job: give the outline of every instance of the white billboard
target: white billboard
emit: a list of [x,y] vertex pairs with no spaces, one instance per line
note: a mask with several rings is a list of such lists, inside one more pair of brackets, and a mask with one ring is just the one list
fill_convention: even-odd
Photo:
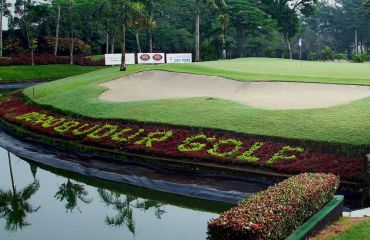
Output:
[[138,56],[138,63],[141,64],[160,64],[165,63],[165,54],[163,53],[139,53]]
[[167,54],[166,57],[167,63],[192,63],[192,54],[190,53],[180,53],[178,54]]
[[[120,65],[121,63],[122,54],[105,54],[105,65]],[[127,65],[135,64],[135,54],[127,53],[129,54],[125,54],[125,61]]]

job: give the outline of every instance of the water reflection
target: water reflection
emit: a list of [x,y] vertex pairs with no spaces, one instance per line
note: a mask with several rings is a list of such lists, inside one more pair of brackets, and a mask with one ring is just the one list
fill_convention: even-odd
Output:
[[169,240],[178,239],[206,239],[206,225],[208,220],[217,216],[217,213],[231,207],[229,205],[185,197],[114,183],[89,178],[22,160],[0,148],[0,239],[18,240],[23,239],[38,240],[93,239],[136,239],[140,240],[153,239]]
[[79,199],[82,203],[87,204],[91,203],[93,199],[88,198],[88,193],[85,189],[83,185],[76,183],[75,183],[69,179],[64,183],[60,185],[58,190],[54,196],[54,197],[62,202],[65,200],[66,202],[65,207],[67,211],[72,212],[76,207],[80,213],[81,212],[80,208],[78,206],[78,201]]
[[27,220],[27,215],[38,211],[41,207],[33,207],[29,202],[32,196],[39,190],[40,186],[39,181],[36,179],[25,187],[19,190],[17,188],[14,177],[12,163],[9,151],[7,154],[8,158],[9,169],[9,173],[11,181],[11,190],[4,190],[0,187],[0,218],[4,218],[6,222],[5,229],[12,232],[30,225]]

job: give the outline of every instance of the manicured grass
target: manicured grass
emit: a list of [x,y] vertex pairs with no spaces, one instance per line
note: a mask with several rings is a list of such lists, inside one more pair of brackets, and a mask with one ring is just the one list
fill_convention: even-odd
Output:
[[338,236],[333,236],[326,239],[329,240],[363,240],[370,239],[370,219],[369,219],[365,221],[364,221],[349,228],[349,229],[342,233],[337,235]]
[[[323,109],[293,110],[274,110],[258,109],[231,101],[221,100],[208,100],[204,98],[179,99],[129,102],[102,102],[97,97],[107,89],[96,86],[99,83],[117,78],[134,72],[151,69],[164,69],[174,71],[214,74],[218,74],[217,70],[211,71],[209,67],[202,67],[206,65],[214,66],[222,63],[226,66],[233,66],[228,61],[184,65],[130,66],[128,71],[123,73],[116,68],[109,68],[90,73],[36,86],[34,101],[40,104],[51,105],[59,109],[76,113],[91,117],[100,118],[130,119],[134,120],[200,127],[205,127],[222,129],[245,133],[308,140],[356,144],[370,144],[370,98],[357,101],[349,104]],[[330,76],[323,82],[362,83],[370,84],[370,73],[365,77],[369,65],[361,64],[350,64],[355,68],[361,66],[357,82],[353,77],[351,80]],[[224,71],[223,74],[229,74],[233,78],[237,76],[249,80],[253,79],[246,73]],[[261,64],[265,59],[230,60],[237,63],[245,61],[247,66],[249,62],[255,60]],[[266,59],[266,67],[271,60],[281,66],[285,66],[286,61]],[[32,89],[26,89],[25,94],[32,98]],[[304,81],[305,77],[296,77],[296,81]],[[312,68],[310,73],[317,74],[316,68]],[[279,67],[275,67],[275,76],[279,76],[276,72]],[[345,75],[356,74],[356,70]],[[339,63],[337,68],[340,69],[343,64]],[[267,66],[265,71],[271,73]],[[328,63],[312,63],[319,65]],[[265,79],[271,78],[265,75]]]
[[12,66],[0,67],[0,83],[3,81],[14,81],[37,80],[51,80],[64,78],[81,74],[97,70],[103,68],[101,67],[80,66],[74,65],[41,65],[39,66]]
[[246,58],[244,59],[238,59],[223,61],[218,61],[202,62],[194,64],[184,65],[161,65],[156,68],[176,71],[212,75],[222,76],[238,80],[250,80],[254,81],[261,80],[265,80],[272,81],[277,80],[301,82],[341,83],[342,84],[361,84],[370,85],[370,63],[357,64],[346,62],[340,63],[303,61],[275,59],[269,58]]

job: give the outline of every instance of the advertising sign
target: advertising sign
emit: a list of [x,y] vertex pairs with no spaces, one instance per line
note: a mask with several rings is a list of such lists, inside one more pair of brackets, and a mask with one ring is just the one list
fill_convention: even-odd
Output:
[[182,53],[178,54],[168,54],[166,55],[167,63],[191,63],[192,61],[192,54],[190,53]]
[[[121,64],[121,60],[122,54],[105,54],[105,65],[119,65]],[[126,60],[125,60],[127,65],[134,64],[135,64],[135,54],[134,54],[128,53],[130,54],[125,54],[125,56]]]
[[165,63],[165,54],[163,53],[139,53],[138,56],[138,63],[141,64],[158,64]]

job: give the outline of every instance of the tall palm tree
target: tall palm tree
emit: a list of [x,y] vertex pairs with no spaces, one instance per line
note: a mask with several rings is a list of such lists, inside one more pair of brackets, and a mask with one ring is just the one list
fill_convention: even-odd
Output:
[[219,16],[219,21],[221,25],[221,36],[222,46],[221,50],[222,54],[222,59],[224,59],[226,58],[225,43],[225,36],[227,28],[229,21],[229,15],[227,14],[222,14],[220,15]]
[[12,189],[7,191],[0,189],[0,218],[5,218],[6,222],[6,226],[5,227],[7,231],[16,231],[30,225],[26,219],[28,214],[36,212],[41,208],[39,207],[34,208],[29,202],[32,196],[39,190],[40,186],[39,181],[35,179],[34,182],[28,185],[24,188],[20,190],[17,190],[14,179],[13,170],[11,162],[10,154],[8,151],[8,157],[9,167]]
[[62,201],[66,200],[66,202],[65,207],[67,211],[73,212],[73,211],[76,207],[80,213],[81,211],[78,206],[78,200],[86,204],[90,204],[92,201],[92,199],[88,198],[88,193],[85,189],[83,185],[75,183],[74,183],[69,179],[68,178],[67,182],[62,184],[59,188],[57,192],[54,197],[62,202]]
[[200,61],[200,11],[201,3],[211,4],[213,7],[217,8],[222,7],[226,5],[224,0],[195,0],[195,61]]
[[143,15],[144,17],[144,13],[139,9],[144,9],[142,8],[137,8],[137,4],[141,5],[142,3],[134,3],[133,1],[127,0],[112,0],[112,9],[116,14],[119,27],[119,33],[121,44],[121,49],[122,55],[121,62],[120,71],[126,71],[127,67],[126,66],[126,60],[125,56],[126,52],[126,29],[129,24],[131,19],[133,15]]
[[130,27],[132,27],[134,29],[136,40],[138,52],[141,53],[142,51],[141,45],[140,42],[140,36],[139,36],[143,29],[147,25],[147,20],[144,15],[144,5],[138,2],[134,2],[131,6],[131,10],[132,12],[130,18]]

